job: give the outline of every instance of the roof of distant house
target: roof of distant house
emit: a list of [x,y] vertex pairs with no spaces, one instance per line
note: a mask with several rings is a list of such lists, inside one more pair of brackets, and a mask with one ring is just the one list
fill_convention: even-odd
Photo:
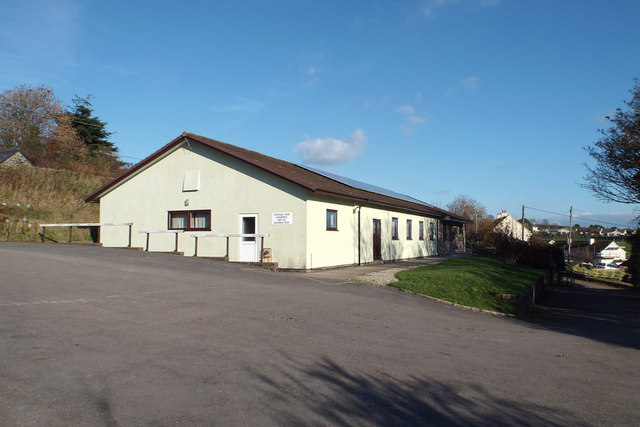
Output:
[[306,189],[317,194],[321,194],[401,209],[460,223],[469,223],[471,222],[452,213],[399,193],[362,183],[315,169],[301,166],[256,152],[219,141],[184,131],[182,134],[98,190],[86,197],[85,201],[89,202],[97,200],[114,187],[183,143],[198,143],[237,159]]
[[30,164],[32,164],[30,160],[18,149],[12,149],[10,150],[0,151],[0,164],[1,164],[10,158],[17,153],[18,153]]

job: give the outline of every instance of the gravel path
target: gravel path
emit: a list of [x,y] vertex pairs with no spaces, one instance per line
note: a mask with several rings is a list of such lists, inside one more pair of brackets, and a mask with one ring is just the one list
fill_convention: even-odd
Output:
[[[376,271],[362,275],[356,276],[351,279],[352,280],[358,281],[375,285],[376,286],[386,286],[391,283],[397,282],[398,280],[395,275],[399,272],[410,269],[418,268],[425,265],[406,265],[408,266],[398,267],[380,271]],[[441,262],[441,260],[437,260],[439,261],[432,264],[435,264]]]

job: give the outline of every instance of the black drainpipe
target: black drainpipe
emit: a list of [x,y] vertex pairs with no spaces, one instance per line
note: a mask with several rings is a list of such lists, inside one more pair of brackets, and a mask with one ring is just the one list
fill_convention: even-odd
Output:
[[361,206],[358,206],[358,264],[360,267],[361,263],[361,216],[360,214],[361,210]]

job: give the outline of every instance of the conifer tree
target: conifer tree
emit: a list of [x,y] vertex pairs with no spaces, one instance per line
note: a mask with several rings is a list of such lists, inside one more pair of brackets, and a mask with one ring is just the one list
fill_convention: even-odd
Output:
[[88,95],[83,98],[76,95],[73,100],[74,108],[66,113],[71,118],[71,125],[74,129],[77,135],[84,143],[88,149],[91,156],[94,156],[102,154],[107,155],[115,155],[117,152],[117,147],[107,139],[113,134],[105,129],[107,124],[94,115],[91,102],[92,96]]

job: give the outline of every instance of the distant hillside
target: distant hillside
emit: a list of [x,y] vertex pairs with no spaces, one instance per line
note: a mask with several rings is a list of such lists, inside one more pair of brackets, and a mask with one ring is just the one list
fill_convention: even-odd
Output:
[[[35,241],[38,223],[85,222],[99,222],[99,205],[84,203],[83,198],[110,180],[108,177],[88,175],[84,173],[63,170],[33,167],[19,167],[15,168],[0,168],[0,221],[1,241],[6,241],[8,232],[10,241]],[[68,240],[68,229],[47,229],[47,235],[56,240]],[[74,230],[73,240],[89,240],[88,230]]]

